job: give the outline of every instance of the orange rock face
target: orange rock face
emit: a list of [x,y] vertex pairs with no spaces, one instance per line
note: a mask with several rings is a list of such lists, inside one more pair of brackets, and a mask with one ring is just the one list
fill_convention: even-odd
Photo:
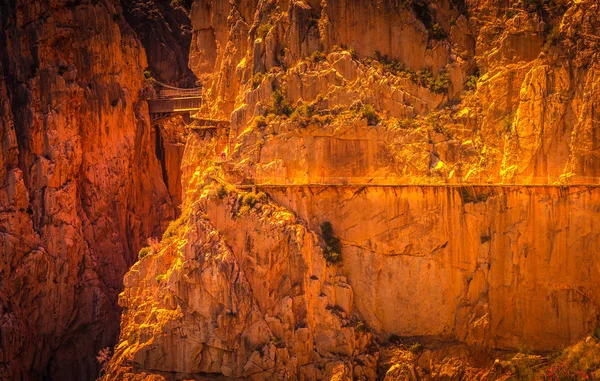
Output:
[[115,302],[122,285],[122,278],[145,239],[160,232],[166,219],[174,218],[176,213],[162,178],[160,164],[154,152],[155,136],[148,123],[147,108],[137,95],[143,84],[143,71],[147,65],[144,51],[123,18],[120,6],[113,2],[73,5],[66,1],[44,2],[19,1],[2,3],[0,99],[1,108],[0,193],[0,364],[0,380],[30,380],[41,379],[82,380],[94,378],[98,370],[95,354],[101,348],[113,345],[118,332],[119,309]]
[[[335,380],[504,379],[525,363],[542,369],[543,357],[520,355],[494,361],[498,350],[554,351],[588,336],[598,325],[599,305],[598,160],[599,6],[595,0],[561,1],[431,0],[359,2],[350,0],[190,1],[191,37],[181,12],[169,15],[161,2],[137,0],[126,6],[128,26],[116,1],[2,4],[0,59],[1,152],[0,231],[3,259],[0,265],[0,379],[90,379],[96,375],[95,352],[116,342],[119,306],[123,308],[119,337],[111,360],[102,371],[103,380],[191,379],[207,375],[229,379],[331,379]],[[161,78],[184,84],[194,80],[182,60],[190,37],[189,68],[205,88],[205,105],[195,118],[217,130],[186,129],[181,118],[150,127],[145,103],[140,100],[144,69],[151,66]],[[137,252],[147,237],[157,236],[167,227],[162,239]],[[592,337],[576,348],[597,348]],[[156,36],[171,43],[153,45]]]
[[[226,163],[218,163],[217,140],[194,132],[187,141],[182,170],[184,214],[173,230],[128,272],[120,302],[123,307],[122,334],[105,379],[158,377],[168,371],[187,376],[207,373],[248,379],[418,379],[501,379],[514,369],[481,360],[497,349],[553,351],[587,336],[597,324],[598,274],[597,187],[559,185],[596,182],[590,107],[596,103],[597,46],[597,4],[589,1],[533,6],[518,2],[415,2],[414,6],[387,1],[371,3],[329,1],[195,2],[192,9],[193,34],[189,65],[207,88],[207,107],[199,116],[219,116],[231,122]],[[383,341],[390,337],[414,337],[463,343],[452,350],[430,343],[432,350],[394,353],[363,334],[365,329]],[[322,228],[329,221],[341,246],[342,260],[336,263]],[[234,184],[256,184],[252,192],[241,194]],[[512,365],[541,359],[514,356]],[[473,350],[488,354],[473,363]],[[474,187],[455,184],[481,183]]]

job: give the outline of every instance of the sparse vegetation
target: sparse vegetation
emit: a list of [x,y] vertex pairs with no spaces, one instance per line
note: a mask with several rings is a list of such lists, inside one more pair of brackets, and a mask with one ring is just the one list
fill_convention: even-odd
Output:
[[502,123],[504,130],[507,133],[511,131],[514,118],[514,113],[509,113],[503,118]]
[[440,24],[436,23],[434,25],[433,23],[430,33],[430,37],[435,40],[443,40],[447,38],[447,35],[443,28],[442,28]]
[[331,115],[319,115],[317,112],[317,104],[323,98],[319,95],[316,100],[312,103],[305,103],[300,105],[295,108],[291,115],[291,120],[298,124],[301,127],[306,127],[311,124],[317,124],[321,125],[329,123],[333,120]]
[[253,120],[251,126],[252,129],[264,129],[268,124],[266,118],[263,116],[255,116]]
[[263,204],[267,202],[268,200],[268,196],[263,192],[258,192],[256,195],[256,201],[259,203],[263,203]]
[[264,40],[273,27],[273,26],[274,25],[269,22],[262,24],[257,28],[257,34],[256,32],[257,38]]
[[112,356],[112,351],[110,347],[106,347],[106,348],[100,350],[97,355],[96,358],[97,361],[100,366],[100,375],[101,375],[105,374],[108,369],[109,364]]
[[319,50],[315,50],[310,56],[306,58],[309,61],[314,64],[315,63],[317,63],[326,59],[326,54]]
[[555,46],[559,42],[561,38],[561,34],[559,26],[558,25],[553,27],[546,37],[544,46],[543,47],[543,51],[548,51],[551,47]]
[[145,79],[151,79],[152,77],[151,71],[149,70],[145,70],[143,73]]
[[291,115],[291,119],[302,127],[308,126],[312,121],[313,115],[314,117],[315,108],[313,104],[303,104],[298,106]]
[[247,214],[249,213],[251,209],[250,206],[246,205],[242,205],[239,210],[238,215],[242,215]]
[[145,247],[141,248],[138,254],[138,259],[142,259],[151,254],[152,254],[152,249],[149,245],[148,247]]
[[188,219],[189,219],[191,212],[191,207],[189,206],[183,210],[180,216],[176,219],[170,222],[162,237],[165,240],[182,234],[185,228]]
[[574,369],[567,364],[563,363],[558,363],[550,366],[542,371],[541,379],[545,381],[582,381],[590,379],[587,373],[581,370]]
[[165,277],[165,275],[164,274],[161,274],[157,275],[155,279],[157,283],[160,283]]
[[228,195],[228,192],[226,186],[222,184],[221,183],[217,190],[217,195],[219,199],[222,199]]
[[251,192],[243,195],[241,199],[241,204],[245,206],[250,206],[248,207],[253,208],[255,205],[257,201],[256,194],[252,192]]
[[546,12],[553,15],[562,15],[568,9],[570,0],[522,0],[522,6],[526,11],[531,12]]
[[377,113],[372,105],[367,104],[362,107],[361,112],[361,116],[366,119],[369,126],[373,126],[378,124],[381,120],[380,116]]
[[366,330],[366,325],[363,320],[358,320],[356,323],[355,327],[355,331],[358,332],[365,332]]
[[478,71],[468,77],[466,82],[465,85],[465,89],[468,90],[475,90],[477,86],[477,83],[479,79],[479,73]]
[[423,351],[423,347],[421,343],[416,342],[412,344],[408,347],[408,349],[409,351],[414,354],[418,354],[422,352]]
[[352,59],[355,60],[359,59],[358,58],[358,55],[355,49],[353,48],[349,48],[351,49],[348,49],[349,54],[350,54]]
[[272,93],[271,98],[271,102],[267,109],[267,114],[274,114],[279,116],[284,115],[289,117],[292,113],[293,109],[285,97],[283,93],[279,88]]
[[417,122],[413,119],[398,119],[395,124],[396,128],[407,130],[405,129],[413,129],[417,127]]
[[253,193],[255,192],[251,192],[240,195],[238,199],[239,206],[238,215],[248,214],[258,203],[266,203],[268,198],[264,192]]
[[251,80],[251,84],[253,89],[257,89],[263,81],[265,77],[265,74],[261,72],[258,72],[254,74]]
[[506,19],[509,20],[513,18],[517,13],[517,11],[511,8],[506,10],[505,15]]
[[333,230],[332,226],[330,222],[325,222],[321,225],[322,237],[325,242],[325,248],[323,249],[323,253],[327,263],[333,264],[338,263],[342,260],[341,251],[341,243],[340,239],[334,236]]
[[395,59],[390,59],[387,55],[383,55],[376,50],[375,55],[376,60],[382,64],[384,70],[396,76],[408,78],[413,82],[421,86],[429,89],[437,93],[442,93],[447,92],[451,84],[449,74],[445,72],[441,72],[435,77],[431,70],[423,69],[415,72],[415,71],[405,67],[401,62]]

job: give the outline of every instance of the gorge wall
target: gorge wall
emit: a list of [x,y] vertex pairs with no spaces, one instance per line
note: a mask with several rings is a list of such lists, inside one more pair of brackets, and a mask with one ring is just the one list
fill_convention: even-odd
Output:
[[143,72],[148,65],[145,53],[134,32],[124,19],[120,3],[111,1],[3,1],[0,5],[0,130],[2,146],[0,161],[0,379],[5,380],[88,380],[96,378],[99,368],[95,356],[101,348],[113,346],[118,334],[120,309],[117,303],[123,277],[147,238],[161,234],[169,220],[177,216],[176,205],[161,176],[161,165],[155,153],[156,137],[150,126],[146,103],[140,100],[139,92],[145,86]]
[[585,336],[594,329],[598,313],[598,294],[599,268],[597,261],[599,236],[596,227],[599,220],[597,202],[599,188],[517,187],[468,187],[446,188],[410,187],[344,187],[296,187],[263,189],[279,204],[295,212],[316,232],[325,221],[330,221],[342,243],[343,260],[341,271],[352,286],[356,308],[369,326],[377,331],[402,336],[444,336],[473,344],[513,350],[525,347],[535,350],[557,350]]
[[[254,379],[373,379],[387,375],[393,379],[471,379],[503,379],[510,370],[498,372],[484,361],[472,361],[472,354],[524,348],[548,352],[579,341],[595,329],[598,317],[598,265],[596,145],[598,89],[598,4],[592,1],[391,1],[367,2],[329,0],[325,1],[194,1],[191,10],[192,32],[190,67],[205,86],[207,106],[197,115],[229,121],[227,144],[222,145],[222,137],[191,132],[182,163],[183,215],[168,228],[161,244],[146,250],[127,276],[120,302],[123,307],[122,334],[104,379],[157,377],[161,379],[212,376]],[[418,355],[407,369],[401,362],[383,370],[389,337],[417,337],[469,345],[459,356]],[[332,255],[322,224],[329,221],[342,249],[341,263]],[[224,150],[227,161],[218,159]]]
[[[95,379],[99,368],[94,355],[102,348],[116,344],[112,360],[101,369],[105,380],[161,380],[209,377],[263,379],[425,379],[500,379],[512,371],[495,368],[486,361],[499,350],[554,350],[586,337],[598,324],[598,183],[600,13],[595,0],[424,0],[402,1],[305,0],[165,1],[5,1],[0,4],[0,115],[2,147],[0,154],[0,234],[3,260],[0,265],[0,379]],[[214,135],[187,129],[181,118],[150,126],[146,103],[141,99],[146,69],[157,79],[189,87],[197,80],[204,86],[205,104],[197,117],[220,125]],[[465,346],[449,354],[432,343],[423,354],[388,360],[386,339],[411,340],[412,335]],[[332,241],[321,227],[329,221],[341,247],[341,262],[332,257]],[[149,236],[163,238],[140,250]]]

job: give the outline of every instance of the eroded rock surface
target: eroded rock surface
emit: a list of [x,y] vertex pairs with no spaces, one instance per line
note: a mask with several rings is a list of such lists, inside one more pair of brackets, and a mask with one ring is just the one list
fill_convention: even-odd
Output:
[[88,380],[97,377],[98,366],[95,356],[99,349],[113,345],[118,334],[119,308],[116,303],[124,275],[148,237],[162,233],[166,220],[176,217],[176,211],[163,180],[160,164],[155,154],[155,135],[148,122],[147,107],[137,94],[144,85],[143,70],[147,67],[146,56],[133,32],[124,20],[119,2],[5,1],[0,4],[1,26],[0,54],[1,60],[0,91],[2,148],[0,152],[0,305],[0,380]]
[[[197,1],[193,3],[190,67],[207,89],[207,106],[198,116],[230,121],[226,144],[219,135],[191,133],[182,164],[184,215],[173,228],[127,275],[127,287],[120,300],[127,309],[122,321],[122,335],[106,379],[155,377],[167,378],[166,370],[182,377],[213,373],[226,377],[313,379],[504,379],[519,367],[493,363],[494,349],[554,350],[586,337],[597,325],[598,249],[596,188],[557,186],[596,182],[595,107],[597,101],[598,3],[584,0],[576,2],[416,1],[412,2],[327,0],[323,1]],[[462,343],[450,349],[434,343],[417,356],[400,353],[389,362],[385,339],[416,336]],[[322,224],[330,221],[342,247],[342,263],[322,262],[331,253],[322,235]],[[335,317],[339,311],[354,333],[346,335]],[[357,344],[357,332],[373,332],[370,343]],[[480,183],[478,187],[420,187],[458,183]],[[235,185],[260,184],[243,196]],[[298,340],[315,346],[310,357]],[[343,335],[334,341],[320,330]],[[249,334],[254,323],[265,329]],[[539,188],[522,185],[550,184]],[[513,183],[512,188],[493,185]]]

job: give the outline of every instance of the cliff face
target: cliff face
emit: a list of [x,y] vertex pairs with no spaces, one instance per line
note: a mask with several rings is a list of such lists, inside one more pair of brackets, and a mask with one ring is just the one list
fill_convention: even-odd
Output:
[[122,1],[124,17],[135,31],[138,38],[142,43],[148,59],[148,68],[153,76],[158,80],[172,84],[177,84],[183,87],[191,87],[195,85],[196,78],[188,67],[191,38],[191,23],[187,10],[181,5],[174,7],[175,2],[167,2],[155,0]]
[[0,285],[0,380],[52,379],[69,380],[93,379],[99,370],[95,355],[99,349],[113,345],[118,333],[119,308],[115,302],[122,286],[122,278],[146,238],[161,233],[165,220],[175,218],[175,209],[161,175],[161,167],[155,153],[155,135],[148,123],[147,107],[137,96],[144,83],[143,72],[147,65],[145,53],[124,18],[119,4],[111,1],[89,2],[54,1],[50,2],[4,1],[0,6],[1,25],[0,58],[1,151],[0,156],[0,234],[1,238]]
[[448,188],[413,187],[394,188],[380,187],[350,187],[342,189],[314,187],[267,190],[269,195],[279,204],[294,211],[315,230],[325,221],[331,222],[342,243],[342,271],[353,287],[355,304],[361,316],[375,331],[402,336],[429,336],[446,337],[475,345],[504,349],[558,350],[584,337],[594,329],[599,311],[597,292],[600,272],[596,262],[599,236],[596,226],[599,219],[597,206],[598,190],[584,187],[562,188],[498,188],[476,187]]
[[[324,1],[195,1],[191,10],[192,32],[190,67],[206,88],[207,105],[198,117],[217,117],[230,122],[230,128],[215,135],[191,133],[182,164],[184,214],[167,232],[162,242],[140,253],[143,258],[129,271],[120,301],[123,307],[122,334],[105,379],[165,378],[209,374],[238,378],[345,379],[427,379],[501,379],[514,372],[522,357],[512,358],[512,369],[484,361],[497,349],[555,350],[587,336],[597,324],[598,306],[597,188],[557,186],[596,182],[595,106],[598,102],[598,4],[593,1],[415,1],[409,2],[328,0]],[[421,336],[431,348],[421,354],[390,350],[382,340]],[[522,184],[509,187],[387,187],[402,184],[442,185],[448,183]],[[260,184],[251,193],[229,184]],[[323,223],[330,222],[337,239],[327,238]],[[440,340],[468,345],[445,350]],[[342,259],[339,263],[330,246],[341,245]],[[226,163],[216,159],[225,150]],[[538,188],[525,185],[551,184]]]
[[[500,379],[514,373],[522,357],[511,358],[510,364],[488,362],[495,350],[554,350],[584,337],[598,325],[598,197],[596,188],[568,185],[598,182],[599,6],[594,0],[443,0],[439,1],[255,0],[172,2],[137,0],[121,5],[113,1],[4,2],[0,3],[0,135],[0,230],[3,260],[0,264],[0,379],[91,379],[97,374],[96,351],[115,343],[122,283],[120,336],[110,363],[104,368],[106,380],[179,379],[203,377],[266,379]],[[197,118],[217,125],[216,132],[185,129],[181,118],[150,127],[146,105],[139,97],[147,67],[159,79],[188,86],[197,79],[204,85],[206,103]],[[148,237],[159,236],[171,219],[161,241],[139,250]],[[422,353],[418,345],[408,336],[419,336],[426,346]],[[239,184],[263,184],[251,192]],[[421,187],[463,183],[462,187]]]

